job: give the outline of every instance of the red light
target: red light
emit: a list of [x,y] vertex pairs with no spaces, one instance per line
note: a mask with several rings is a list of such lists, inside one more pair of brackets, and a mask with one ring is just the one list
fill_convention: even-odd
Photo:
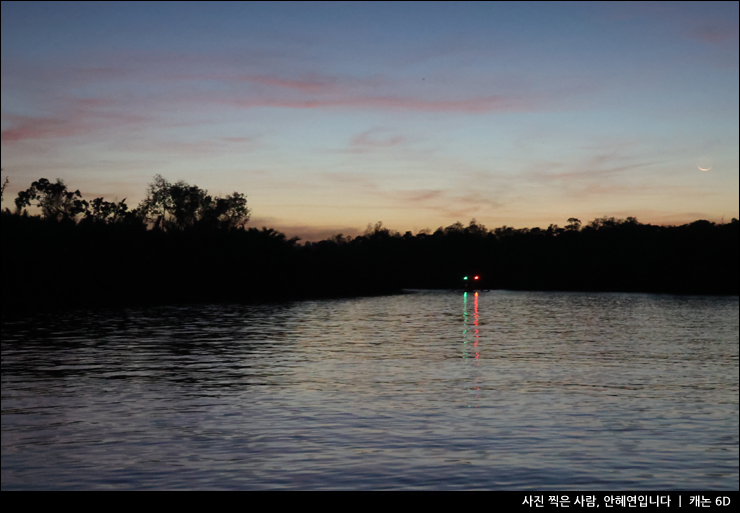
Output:
[[475,276],[474,279],[477,280],[479,279],[479,276]]

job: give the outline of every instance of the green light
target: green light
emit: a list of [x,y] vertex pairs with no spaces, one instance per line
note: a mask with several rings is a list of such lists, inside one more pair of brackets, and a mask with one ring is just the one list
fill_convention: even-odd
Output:
[[469,278],[466,276],[465,275],[464,280],[467,280]]

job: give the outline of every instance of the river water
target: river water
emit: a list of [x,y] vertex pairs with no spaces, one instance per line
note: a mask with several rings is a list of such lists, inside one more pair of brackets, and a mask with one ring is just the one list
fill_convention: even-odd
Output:
[[394,296],[250,306],[224,305],[83,311],[2,320],[2,489],[488,489],[641,490],[738,489],[738,298],[589,293],[421,291]]

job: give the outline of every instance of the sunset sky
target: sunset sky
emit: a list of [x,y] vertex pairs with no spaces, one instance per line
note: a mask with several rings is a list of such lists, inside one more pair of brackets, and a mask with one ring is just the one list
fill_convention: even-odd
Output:
[[402,233],[476,219],[487,227],[565,225],[569,217],[634,216],[641,222],[668,224],[738,217],[739,154],[738,2],[575,3],[267,2],[1,2],[2,169],[11,181],[2,207],[11,206],[14,195],[37,178],[61,179],[88,198],[124,199],[135,207],[155,173],[196,184],[214,194],[245,193],[254,214],[249,226],[269,226],[312,241],[336,233],[355,235],[377,220]]

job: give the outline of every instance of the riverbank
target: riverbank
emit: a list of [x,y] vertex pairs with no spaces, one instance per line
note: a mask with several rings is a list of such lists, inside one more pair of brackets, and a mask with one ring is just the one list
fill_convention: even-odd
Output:
[[595,223],[581,229],[498,229],[490,231],[474,226],[455,225],[429,234],[397,234],[380,227],[360,238],[340,238],[303,245],[270,228],[230,229],[149,230],[143,225],[79,223],[8,214],[2,214],[2,311],[79,307],[208,303],[251,303],[390,294],[405,289],[462,289],[465,275],[480,275],[480,289],[643,292],[701,295],[738,295],[738,221],[717,226],[704,220],[678,227],[647,226],[634,221]]

